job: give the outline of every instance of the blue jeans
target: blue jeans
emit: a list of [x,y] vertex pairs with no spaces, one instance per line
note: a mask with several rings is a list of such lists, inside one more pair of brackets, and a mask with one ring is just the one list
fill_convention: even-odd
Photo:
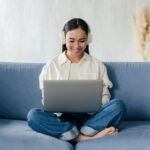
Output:
[[121,100],[115,99],[111,100],[111,101],[104,105],[102,107],[99,111],[92,115],[88,115],[87,113],[64,113],[61,117],[57,117],[55,114],[35,108],[30,110],[27,117],[28,121],[28,125],[34,130],[41,133],[65,140],[71,140],[75,138],[80,134],[86,135],[89,136],[93,136],[100,131],[108,127],[112,126],[116,128],[118,128],[118,127],[123,120],[125,116],[126,109],[124,104]]

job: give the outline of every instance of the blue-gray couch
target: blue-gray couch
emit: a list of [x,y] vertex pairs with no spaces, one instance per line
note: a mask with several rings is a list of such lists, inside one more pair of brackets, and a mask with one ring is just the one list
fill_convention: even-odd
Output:
[[150,63],[135,62],[111,62],[105,63],[108,69],[108,73],[110,78],[114,85],[113,89],[111,91],[112,97],[119,98],[123,100],[125,104],[127,109],[127,113],[125,121],[121,124],[119,133],[115,135],[93,140],[80,142],[74,147],[69,142],[63,141],[57,139],[31,130],[28,126],[26,121],[26,117],[29,110],[34,107],[42,108],[41,99],[41,94],[38,85],[38,77],[41,70],[43,64],[21,63],[2,63],[1,61],[0,66],[0,150],[75,150],[73,149],[80,150],[150,150],[150,83]]

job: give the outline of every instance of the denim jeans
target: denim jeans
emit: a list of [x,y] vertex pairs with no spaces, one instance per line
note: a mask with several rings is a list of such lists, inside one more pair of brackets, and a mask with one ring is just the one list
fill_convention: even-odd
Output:
[[41,133],[65,140],[71,140],[75,138],[80,134],[86,135],[89,136],[93,136],[100,131],[108,127],[112,126],[116,128],[118,128],[118,127],[123,120],[125,116],[126,111],[124,103],[120,100],[116,99],[114,99],[102,106],[102,107],[99,111],[92,115],[90,115],[86,113],[65,113],[60,117],[58,117],[54,114],[40,109],[34,108],[30,110],[27,117],[28,121],[28,125],[34,130]]

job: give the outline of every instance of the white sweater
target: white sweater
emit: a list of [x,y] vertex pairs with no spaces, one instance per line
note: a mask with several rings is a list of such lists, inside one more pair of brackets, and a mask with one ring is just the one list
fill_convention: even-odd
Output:
[[[104,85],[103,88],[103,93],[102,102],[103,104],[107,103],[110,99],[110,93],[108,89],[112,87],[112,83],[109,79],[107,74],[107,70],[104,64],[97,59],[92,56],[85,53],[84,54],[79,63],[75,64],[72,65],[70,60],[66,57],[65,52],[63,52],[57,57],[56,57],[50,61],[49,60],[43,68],[39,77],[39,84],[40,88],[42,91],[42,97],[43,95],[43,81],[46,80],[69,80],[74,79],[85,80],[89,79],[90,80],[103,80]],[[58,116],[61,116],[62,113],[54,113]],[[76,70],[76,72],[74,72],[73,68],[72,68],[73,66]],[[43,104],[43,99],[42,102]]]

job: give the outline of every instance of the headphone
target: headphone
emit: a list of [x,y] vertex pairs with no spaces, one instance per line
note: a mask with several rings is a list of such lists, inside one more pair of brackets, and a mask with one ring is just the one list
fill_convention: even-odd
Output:
[[[66,43],[65,34],[63,30],[59,35],[60,39],[62,44],[65,44]],[[89,31],[88,36],[87,44],[88,42],[88,44],[92,43],[92,35]]]

